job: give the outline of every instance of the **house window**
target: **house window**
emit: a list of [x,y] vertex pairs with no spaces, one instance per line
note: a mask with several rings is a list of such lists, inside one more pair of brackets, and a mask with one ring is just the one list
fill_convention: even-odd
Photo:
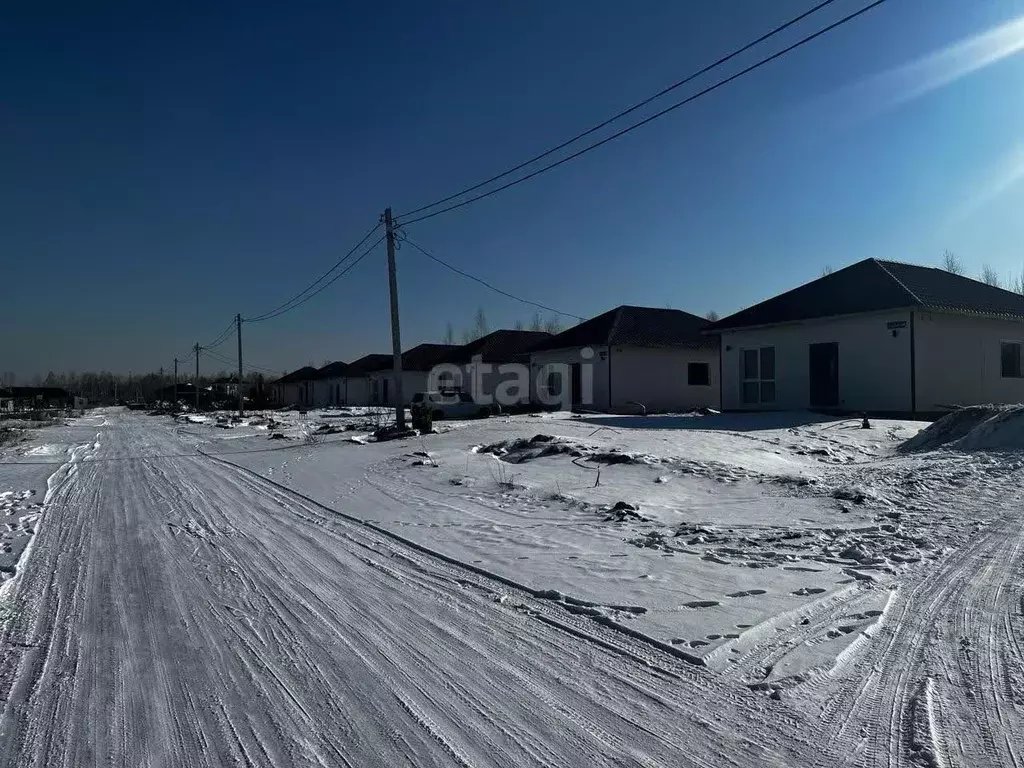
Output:
[[1022,344],[1018,342],[1001,342],[1001,374],[1003,378],[1020,378],[1024,377],[1021,367],[1021,348]]
[[372,404],[377,404],[379,401],[379,383],[377,379],[373,379],[371,383],[371,400]]
[[687,382],[689,386],[710,386],[710,367],[708,363],[704,362],[690,362],[687,366]]
[[776,399],[775,364],[775,347],[762,347],[752,349],[745,349],[741,351],[741,372],[742,402],[749,405],[766,404],[773,404]]

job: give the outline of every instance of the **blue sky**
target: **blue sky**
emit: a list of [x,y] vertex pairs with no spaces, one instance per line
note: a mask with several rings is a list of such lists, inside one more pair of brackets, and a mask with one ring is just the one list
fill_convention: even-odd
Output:
[[[426,3],[400,0],[385,6],[336,2],[162,3],[17,4],[0,11],[3,23],[0,218],[4,297],[0,312],[0,368],[25,376],[49,370],[151,370],[217,335],[236,312],[254,317],[294,295],[358,241],[389,204],[398,214],[485,178],[601,120],[810,7],[812,0],[615,2]],[[408,227],[409,236],[441,257],[519,295],[587,317],[624,302],[728,313],[835,268],[869,256],[932,264],[952,248],[975,275],[988,262],[1004,275],[1024,269],[1024,150],[1023,29],[1023,0],[890,0],[879,9],[724,88],[579,160],[472,206]],[[294,312],[244,329],[248,360],[278,370],[389,349],[386,261],[382,247],[341,280]],[[534,311],[442,269],[406,245],[398,255],[404,345],[441,340],[449,320],[459,332],[482,305],[493,328],[529,320]],[[758,52],[763,54],[865,3],[842,0]]]

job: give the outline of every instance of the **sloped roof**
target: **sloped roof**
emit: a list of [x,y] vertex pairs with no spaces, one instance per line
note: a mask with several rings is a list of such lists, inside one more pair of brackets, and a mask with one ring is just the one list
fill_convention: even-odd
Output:
[[550,338],[551,334],[544,331],[534,331],[501,329],[456,348],[444,357],[443,362],[454,364],[468,363],[476,356],[480,356],[483,362],[497,363],[512,362],[538,344]]
[[403,370],[418,371],[428,371],[436,365],[444,361],[444,358],[460,348],[456,345],[423,343],[402,353],[402,364]]
[[937,268],[871,258],[861,261],[749,307],[709,325],[705,330],[711,332],[744,327],[768,325],[835,316],[916,307],[1012,317],[1024,318],[1024,296]]
[[623,346],[660,347],[715,348],[718,341],[701,333],[709,323],[706,319],[680,310],[622,305],[538,343],[531,351],[539,351],[588,346],[618,345]]
[[309,380],[315,378],[318,369],[311,366],[305,366],[285,375],[273,383],[279,384],[292,383]]
[[364,376],[369,373],[382,370],[391,369],[393,362],[393,355],[389,354],[373,353],[365,356],[349,364],[346,374],[348,376]]
[[321,379],[340,377],[345,376],[349,368],[349,364],[341,361],[334,361],[318,369],[316,378]]

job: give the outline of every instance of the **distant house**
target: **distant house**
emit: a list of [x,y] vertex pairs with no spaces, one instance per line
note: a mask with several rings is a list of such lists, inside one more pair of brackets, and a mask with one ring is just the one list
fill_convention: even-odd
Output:
[[317,407],[338,406],[348,405],[347,388],[347,372],[350,367],[348,363],[337,361],[328,364],[319,369],[314,380],[313,402]]
[[720,334],[723,406],[728,409],[816,409],[887,413],[934,414],[953,404],[1024,402],[1024,296],[939,269],[869,258],[744,309],[709,326],[708,330]]
[[[445,368],[439,370],[436,382],[430,386],[439,389],[456,389],[469,393],[477,403],[494,403],[500,385],[506,384],[500,391],[511,396],[515,389],[511,383],[515,377],[514,371],[499,371],[498,367],[516,363],[529,366],[529,351],[542,342],[550,338],[552,334],[541,331],[510,330],[498,330],[459,347],[444,355],[441,361]],[[518,403],[525,403],[530,401],[530,389],[528,384],[516,393]],[[516,403],[501,402],[502,406]]]
[[290,373],[271,383],[270,388],[273,402],[280,406],[296,405],[308,407],[313,405],[313,384],[318,370],[310,366],[306,366]]
[[[427,388],[430,371],[444,360],[445,356],[459,348],[455,345],[423,343],[402,353],[402,398],[407,405],[414,394]],[[388,356],[387,364],[369,373],[370,405],[396,405],[396,390],[392,356]]]
[[346,404],[352,406],[366,406],[379,403],[381,393],[379,382],[375,392],[371,391],[371,376],[378,382],[377,376],[382,372],[391,369],[393,365],[393,356],[389,354],[372,353],[356,360],[349,364],[346,370],[344,383],[346,400]]
[[611,310],[540,342],[530,351],[531,381],[531,398],[538,403],[560,402],[575,408],[622,412],[636,412],[642,407],[648,411],[681,411],[699,407],[717,407],[719,403],[718,339],[702,333],[709,321],[701,317],[679,310],[624,305]]
[[21,387],[0,388],[0,407],[7,412],[52,409],[60,409],[74,407],[75,398],[62,388],[42,386],[37,387],[33,386]]
[[238,393],[238,381],[237,376],[229,376],[216,379],[211,386],[211,390],[214,397],[237,397]]

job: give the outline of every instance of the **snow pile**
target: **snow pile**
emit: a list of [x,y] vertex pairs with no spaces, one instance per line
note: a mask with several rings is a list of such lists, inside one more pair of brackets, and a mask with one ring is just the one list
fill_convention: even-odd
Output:
[[35,490],[0,492],[0,582],[14,575],[20,557],[34,534],[35,528],[41,509],[42,504],[34,500]]
[[912,453],[935,450],[942,448],[966,452],[985,451],[1011,451],[1024,449],[1024,405],[982,405],[962,408],[947,415],[901,445],[899,450],[904,453]]

